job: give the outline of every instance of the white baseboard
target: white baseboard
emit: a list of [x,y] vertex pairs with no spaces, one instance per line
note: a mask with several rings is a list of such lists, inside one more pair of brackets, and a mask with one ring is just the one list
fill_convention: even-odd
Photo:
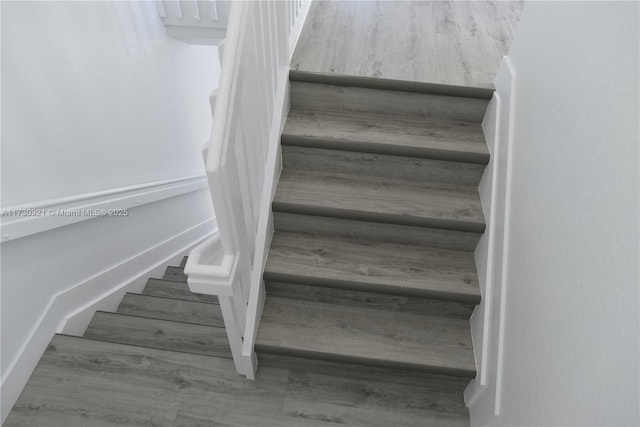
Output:
[[6,418],[52,337],[56,333],[82,334],[94,312],[99,309],[110,310],[115,308],[125,292],[139,291],[150,276],[160,274],[166,265],[173,262],[177,263],[194,246],[214,233],[213,219],[208,219],[130,257],[55,295],[42,315],[19,351],[19,355],[3,374],[1,389],[2,393],[2,422]]
[[515,94],[516,74],[509,58],[505,56],[498,72],[495,83],[496,92],[492,101],[496,103],[493,113],[496,116],[483,123],[491,157],[479,188],[481,201],[487,222],[487,229],[476,250],[475,255],[483,301],[475,310],[471,319],[471,329],[478,374],[465,390],[464,395],[467,406],[471,408],[480,400],[492,399],[495,416],[500,414],[504,320],[507,285],[506,268],[508,264],[510,217],[511,159],[513,143],[513,133],[511,127],[513,122],[514,108],[512,100]]

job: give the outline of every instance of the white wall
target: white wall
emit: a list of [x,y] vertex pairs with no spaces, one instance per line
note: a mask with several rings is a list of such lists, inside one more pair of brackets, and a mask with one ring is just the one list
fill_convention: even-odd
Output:
[[130,208],[127,217],[79,218],[46,217],[30,218],[3,217],[1,318],[2,416],[3,421],[54,332],[81,333],[94,310],[115,308],[125,290],[140,290],[148,276],[159,274],[167,263],[176,261],[193,246],[216,231],[200,149],[209,136],[211,121],[209,95],[217,85],[219,70],[216,47],[191,46],[168,37],[157,15],[154,2],[2,2],[2,124],[1,171],[2,209],[21,207],[72,208],[89,206]]
[[[498,98],[497,125],[490,126],[497,134],[496,145],[491,141],[493,160],[500,164],[489,172],[506,180],[497,186],[499,211],[486,210],[505,219],[496,225],[493,264],[482,248],[476,255],[498,267],[487,286],[493,289],[489,311],[474,316],[474,343],[479,336],[478,323],[488,316],[487,342],[485,384],[480,386],[480,377],[467,391],[473,425],[640,425],[639,363],[640,333],[639,221],[640,217],[639,47],[639,4],[635,2],[527,2],[507,60],[502,65],[496,84]],[[489,202],[485,185],[483,203]]]

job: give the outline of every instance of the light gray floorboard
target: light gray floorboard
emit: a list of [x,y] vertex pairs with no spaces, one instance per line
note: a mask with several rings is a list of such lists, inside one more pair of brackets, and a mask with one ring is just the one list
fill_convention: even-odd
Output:
[[283,298],[267,297],[256,342],[256,350],[262,352],[359,363],[367,365],[408,369],[473,378],[476,374],[468,320],[436,317],[397,312],[391,312],[359,307],[349,307]]
[[193,301],[213,303],[218,303],[218,299],[216,296],[212,295],[199,294],[191,292],[188,286],[185,282],[181,282],[169,280],[157,279],[149,279],[142,293],[144,295],[163,297]]
[[273,210],[293,213],[335,217],[407,225],[440,228],[462,231],[483,232],[485,227],[483,213],[477,189],[472,187],[427,183],[420,184],[403,181],[374,179],[362,176],[286,169],[282,172],[273,203]]
[[502,56],[507,54],[523,5],[521,1],[358,1],[319,1],[313,3],[292,60],[292,70],[299,70],[467,86],[492,87]]
[[307,284],[318,286],[326,286],[365,291],[407,296],[417,296],[471,303],[479,303],[480,296],[473,252],[460,252],[406,245],[356,242],[352,240],[305,234],[275,232],[264,272],[264,280]]
[[84,335],[85,337],[107,341],[191,353],[225,357],[231,357],[227,336],[224,327],[219,327],[170,321],[106,312],[96,312]]
[[195,323],[203,325],[216,326],[224,326],[221,310],[218,304],[206,303],[167,298],[156,297],[145,295],[127,293],[118,308],[117,313],[181,322]]
[[421,246],[462,251],[474,251],[481,236],[479,233],[412,226],[353,220],[333,217],[323,217],[311,215],[301,215],[274,211],[273,216],[275,231],[315,234],[336,237],[348,238],[361,241],[382,242]]
[[328,111],[347,113],[368,113],[393,117],[399,119],[414,120],[427,119],[434,122],[440,120],[467,122],[474,124],[478,124],[482,122],[489,100],[474,98],[465,98],[453,96],[378,89],[354,86],[339,86],[308,82],[291,81],[290,90],[291,108],[295,110],[305,110]]
[[424,298],[400,296],[370,292],[358,291],[347,289],[305,285],[296,283],[272,282],[266,282],[267,296],[272,297],[286,298],[338,305],[348,307],[362,307],[395,312],[399,312],[465,319],[469,319],[475,307],[475,304],[464,303]]
[[[333,425],[337,419],[342,425],[382,427],[393,425],[417,426],[426,425],[468,425],[468,415],[461,402],[462,384],[451,378],[378,370],[369,368],[305,362],[292,364],[290,369],[261,357],[261,365],[255,381],[245,380],[236,373],[231,359],[181,353],[58,335],[52,341],[6,422],[4,427],[75,427],[154,426],[158,427],[231,426],[261,426],[288,427]],[[353,386],[344,382],[352,375]]]
[[477,164],[427,159],[421,158],[357,152],[334,149],[324,149],[320,148],[288,145],[284,144],[282,148],[283,167],[293,169],[310,170],[352,174],[402,180],[419,183],[428,182],[470,186],[477,187],[480,182],[485,166]]

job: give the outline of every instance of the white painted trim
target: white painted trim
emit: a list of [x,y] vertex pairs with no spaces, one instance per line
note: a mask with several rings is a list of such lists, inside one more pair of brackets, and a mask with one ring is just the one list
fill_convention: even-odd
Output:
[[501,411],[503,368],[505,318],[508,275],[509,248],[511,224],[511,202],[513,143],[513,127],[514,125],[516,85],[517,75],[509,56],[504,56],[504,62],[509,72],[510,80],[510,98],[508,116],[508,135],[506,135],[507,147],[505,186],[505,192],[503,248],[503,253],[501,269],[501,284],[499,321],[498,344],[495,400],[494,415],[499,416]]
[[[490,196],[485,198],[481,191],[481,200],[488,221],[486,235],[487,239],[486,259],[481,259],[476,251],[476,262],[486,264],[485,277],[480,279],[484,286],[482,304],[475,309],[471,322],[478,316],[483,315],[482,337],[472,337],[476,359],[479,374],[464,391],[465,402],[468,407],[472,407],[484,393],[494,392],[494,415],[500,415],[502,376],[502,365],[504,342],[504,326],[509,246],[512,164],[514,103],[516,75],[509,57],[505,56],[497,76],[495,98],[496,104],[494,137],[490,163],[491,171]],[[475,346],[481,341],[481,349]],[[489,207],[485,205],[488,201]]]
[[[477,352],[477,343],[472,334],[472,340],[478,373],[475,379],[471,381],[465,390],[464,396],[467,407],[472,406],[487,387],[487,377],[489,353],[489,347],[491,324],[491,312],[494,282],[495,242],[497,229],[496,224],[497,199],[498,187],[498,165],[497,154],[500,150],[500,124],[502,104],[500,93],[494,92],[495,105],[494,130],[494,141],[492,149],[491,169],[492,175],[490,202],[490,209],[485,211],[485,216],[488,216],[488,226],[486,231],[488,241],[487,245],[486,272],[484,279],[485,291],[482,297],[483,309],[482,341],[479,358]],[[473,313],[471,323],[475,316],[479,315],[480,306],[477,306]],[[476,256],[476,262],[480,261]]]
[[[2,209],[3,213],[8,213],[18,211],[27,211],[34,216],[4,216],[1,221],[2,233],[2,241],[6,242],[83,221],[101,217],[93,214],[98,211],[109,212],[109,210],[122,210],[144,205],[199,190],[208,189],[207,176],[187,176],[173,179],[117,188],[98,192],[88,193],[61,198],[40,201]],[[92,210],[92,215],[86,212]]]
[[[45,349],[54,333],[82,333],[92,314],[100,304],[118,304],[125,292],[140,290],[153,271],[167,265],[169,261],[185,254],[195,245],[212,235],[215,231],[208,231],[214,218],[210,218],[132,256],[54,295],[26,339],[15,357],[2,374],[1,390],[3,395],[2,404],[2,416],[6,417],[14,404]],[[99,292],[104,283],[115,283],[105,292]],[[7,395],[9,391],[13,391],[16,395]],[[140,270],[139,265],[145,266]]]
[[[282,167],[280,144],[280,136],[289,108],[288,96],[289,79],[289,67],[285,71],[281,72],[278,77],[273,119],[270,128],[268,151],[265,167],[265,182],[262,192],[260,206],[263,207],[260,212],[256,241],[256,248],[251,275],[252,286],[249,293],[246,328],[244,332],[244,338],[242,350],[242,357],[253,357],[255,342],[266,295],[262,277],[273,235],[273,220],[271,206],[281,171]],[[254,286],[257,282],[261,286]]]
[[289,50],[288,55],[288,63],[290,63],[292,59],[293,55],[301,34],[308,15],[312,0],[304,0],[299,10],[294,24],[290,31],[288,41]]

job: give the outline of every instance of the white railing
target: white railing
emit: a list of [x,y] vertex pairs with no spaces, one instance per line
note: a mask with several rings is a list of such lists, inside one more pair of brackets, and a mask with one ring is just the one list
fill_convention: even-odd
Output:
[[288,108],[287,96],[289,61],[309,6],[309,1],[245,1],[232,3],[224,49],[221,78],[217,93],[211,138],[206,159],[209,183],[220,234],[191,251],[185,270],[191,291],[218,295],[236,369],[249,378],[254,378],[257,367],[254,346],[265,297],[262,274],[273,231],[271,215],[271,202],[281,167],[279,148],[279,137]]
[[230,0],[156,0],[157,11],[169,35],[188,43],[194,44],[217,45],[225,39],[229,16]]

